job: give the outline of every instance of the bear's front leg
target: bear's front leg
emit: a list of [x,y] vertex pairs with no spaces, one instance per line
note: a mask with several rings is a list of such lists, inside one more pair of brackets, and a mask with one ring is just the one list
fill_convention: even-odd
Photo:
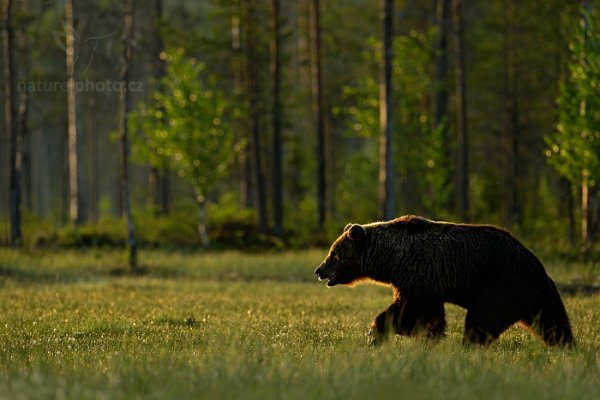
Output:
[[375,346],[379,345],[386,341],[390,334],[394,333],[409,336],[425,332],[427,339],[436,339],[444,336],[446,323],[443,302],[430,302],[416,301],[412,302],[404,301],[397,301],[376,317],[371,326],[368,343]]
[[402,322],[406,313],[407,303],[398,301],[394,303],[376,317],[372,323],[368,336],[368,344],[374,346],[378,346],[387,340],[391,334],[398,334],[405,333],[403,327],[405,328],[410,324],[408,320]]
[[390,334],[390,330],[393,325],[393,313],[389,313],[389,309],[381,313],[375,318],[371,325],[370,329],[368,333],[368,346],[378,346],[385,342]]

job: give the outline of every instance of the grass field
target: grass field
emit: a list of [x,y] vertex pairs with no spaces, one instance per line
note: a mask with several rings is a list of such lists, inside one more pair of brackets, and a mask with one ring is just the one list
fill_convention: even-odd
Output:
[[548,270],[566,292],[564,298],[579,346],[570,350],[548,348],[527,330],[515,325],[489,348],[464,348],[460,345],[464,310],[448,305],[448,337],[436,345],[400,337],[377,349],[366,347],[366,331],[371,319],[391,302],[390,290],[375,286],[325,288],[323,283],[315,280],[312,271],[326,252],[317,250],[271,254],[142,252],[143,275],[131,277],[126,272],[120,252],[19,252],[0,248],[0,398],[143,399],[253,398],[257,399],[392,398],[497,399],[511,398],[536,399],[598,399],[600,395],[600,297],[594,290],[576,291],[598,281],[598,270],[549,263]]

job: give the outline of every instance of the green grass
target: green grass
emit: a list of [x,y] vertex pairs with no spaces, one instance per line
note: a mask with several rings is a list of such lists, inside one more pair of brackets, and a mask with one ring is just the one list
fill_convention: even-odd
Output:
[[[596,399],[600,390],[600,296],[590,291],[564,296],[579,346],[570,350],[549,348],[521,326],[512,327],[490,348],[464,348],[460,345],[464,310],[448,305],[448,337],[436,345],[399,336],[380,348],[367,348],[365,334],[371,319],[391,302],[391,293],[385,288],[374,286],[324,288],[324,284],[315,281],[312,271],[326,252],[317,250],[250,255],[234,252],[200,254],[192,253],[142,252],[141,259],[144,269],[142,276],[130,277],[124,267],[124,256],[114,252],[18,252],[0,248],[0,399],[45,398],[96,399],[169,398],[176,399],[221,398],[291,399],[332,398],[441,398],[458,399],[505,398]],[[566,289],[597,282],[598,271],[555,263],[549,265],[550,274]]]

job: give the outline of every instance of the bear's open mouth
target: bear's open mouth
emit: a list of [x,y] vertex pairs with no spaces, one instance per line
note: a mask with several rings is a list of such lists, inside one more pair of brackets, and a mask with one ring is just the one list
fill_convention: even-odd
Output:
[[336,285],[335,279],[337,274],[333,273],[328,277],[326,279],[328,280],[326,286],[330,287]]
[[330,275],[326,277],[322,278],[318,278],[321,280],[327,279],[327,286],[334,286],[336,285],[335,278],[335,272]]
[[330,275],[325,274],[327,273],[318,272],[317,274],[319,282],[320,281],[328,280],[328,283],[334,280],[336,274],[335,273],[331,273]]
[[336,276],[336,272],[324,270],[320,265],[315,271],[316,274],[320,282],[321,281],[327,280],[327,286],[333,286],[337,284],[335,281]]

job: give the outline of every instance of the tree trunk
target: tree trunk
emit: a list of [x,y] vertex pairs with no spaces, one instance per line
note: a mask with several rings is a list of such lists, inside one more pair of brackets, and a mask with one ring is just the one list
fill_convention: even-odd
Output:
[[594,188],[589,186],[588,177],[584,175],[582,178],[581,193],[581,206],[582,210],[581,221],[581,232],[584,249],[589,250],[590,245],[595,241],[599,221],[598,210],[598,202],[597,195]]
[[4,104],[5,110],[5,124],[8,138],[9,154],[9,212],[11,229],[11,243],[16,246],[20,245],[22,241],[21,231],[20,200],[21,195],[20,190],[20,166],[18,162],[19,157],[18,136],[17,103],[16,86],[16,77],[14,53],[14,31],[12,25],[12,0],[4,0],[2,9],[3,29],[4,82],[5,100]]
[[466,107],[466,92],[464,72],[464,32],[461,0],[452,0],[453,10],[454,61],[455,83],[455,98],[456,120],[457,142],[458,149],[457,160],[457,177],[458,209],[461,217],[464,222],[469,221],[469,204],[468,193],[469,189],[468,174],[469,165],[467,120],[466,116],[467,112]]
[[18,145],[18,158],[17,162],[20,170],[22,190],[24,201],[24,206],[27,210],[32,211],[32,192],[31,159],[31,140],[28,123],[29,113],[29,95],[26,90],[20,93],[19,115],[18,118],[19,122]]
[[[438,36],[436,45],[437,49],[435,72],[435,101],[434,122],[435,128],[443,123],[447,116],[448,96],[447,82],[448,60],[448,28],[449,0],[437,0],[436,9],[436,19],[438,30]],[[448,130],[444,128],[444,135]]]
[[560,202],[559,207],[559,215],[565,212],[567,213],[568,225],[568,232],[569,242],[571,246],[575,246],[577,237],[575,225],[574,205],[573,194],[573,188],[571,182],[567,179],[561,176],[560,180],[560,184],[561,192],[564,194],[560,197],[564,200]]
[[589,200],[588,191],[588,185],[587,180],[585,177],[582,179],[581,190],[581,235],[584,245],[587,245],[589,243],[588,224],[588,204]]
[[[581,208],[582,214],[581,218],[582,240],[584,244],[584,256],[587,257],[591,244],[595,239],[598,223],[598,207],[597,194],[595,186],[589,186],[588,177],[585,171],[582,171],[581,198]],[[588,19],[588,15],[592,13],[592,6],[590,0],[582,0],[581,4],[582,8],[586,12],[581,14],[581,23],[585,31],[584,40],[584,48],[587,53],[587,43],[586,43],[590,26]],[[580,105],[581,112],[585,114],[586,106],[586,101],[582,99]],[[582,64],[587,62],[587,55],[584,55],[584,59],[580,60]]]
[[393,97],[392,66],[393,55],[392,51],[393,39],[393,20],[394,4],[393,0],[383,0],[381,13],[383,25],[383,62],[381,71],[380,92],[380,134],[379,177],[380,217],[384,220],[389,220],[395,217],[395,198],[393,188],[394,176],[393,153],[393,147],[392,142],[393,138],[392,101]]
[[[254,207],[254,197],[252,188],[254,187],[252,177],[252,164],[249,152],[250,149],[244,148],[240,152],[238,159],[240,174],[240,183],[239,187],[240,193],[240,203],[242,207],[253,209]],[[249,142],[252,143],[252,138],[250,134]]]
[[[28,90],[20,90],[19,95],[18,122],[19,129],[18,133],[19,141],[18,145],[20,156],[17,162],[21,171],[21,176],[22,198],[24,201],[24,206],[30,211],[32,211],[32,200],[31,169],[31,140],[28,127],[29,109],[30,98]],[[18,38],[19,56],[21,59],[20,66],[21,74],[20,81],[28,81],[31,67],[31,62],[26,30],[29,24],[20,24],[17,32]],[[21,15],[28,15],[29,9],[27,0],[21,0],[19,11]]]
[[[233,89],[234,97],[238,102],[243,103],[244,90],[243,89],[243,56],[241,42],[241,26],[240,15],[243,15],[243,10],[239,9],[231,16],[231,40],[233,80]],[[251,183],[252,169],[250,160],[248,154],[248,148],[242,147],[237,155],[237,159],[239,186],[239,203],[241,207],[248,208],[253,208],[252,184]],[[243,122],[236,120],[234,129],[237,134],[238,141],[246,138],[247,134]]]
[[155,38],[154,71],[154,78],[158,80],[159,79],[165,76],[166,70],[166,66],[165,61],[161,58],[161,54],[164,50],[164,45],[162,37],[161,31],[163,12],[163,7],[162,0],[155,0],[155,9],[156,13],[155,20]]
[[598,199],[598,195],[595,186],[588,191],[588,204],[586,216],[588,233],[587,234],[587,240],[590,242],[596,242],[598,238],[598,230],[599,214],[598,216],[599,208]]
[[60,205],[60,222],[61,226],[69,225],[69,181],[68,148],[68,137],[61,137],[60,155],[61,162],[60,163],[61,174],[60,185],[60,194],[61,198]]
[[[441,163],[440,168],[444,174],[444,187],[447,188],[451,185],[450,173],[451,145],[448,133],[448,40],[449,18],[449,6],[450,0],[436,0],[436,16],[438,31],[435,73],[435,96],[434,123],[433,125],[434,129],[441,129],[441,136],[443,143],[443,152],[441,155]],[[453,206],[447,202],[443,205],[446,209]],[[452,198],[452,194],[448,197]]]
[[123,30],[121,38],[122,46],[122,51],[120,63],[119,122],[120,144],[120,184],[124,216],[126,220],[127,236],[127,245],[129,252],[129,266],[132,273],[137,272],[137,245],[134,230],[130,199],[128,167],[128,133],[127,120],[130,109],[129,86],[129,74],[132,49],[133,21],[133,0],[123,0]]
[[164,216],[169,214],[170,203],[169,188],[169,169],[165,166],[161,168],[152,166],[151,165],[149,175],[149,180],[153,202],[153,206],[155,215],[162,215]]
[[259,232],[264,233],[268,232],[268,222],[266,205],[265,180],[262,169],[260,134],[260,110],[259,106],[260,92],[260,88],[258,72],[258,58],[256,54],[256,44],[257,36],[255,30],[255,7],[254,0],[247,0],[248,10],[248,31],[247,35],[248,67],[248,82],[252,137],[251,143],[252,147],[252,157],[255,189],[256,205],[258,212],[258,226]]
[[159,173],[160,179],[161,206],[161,211],[162,215],[168,215],[170,212],[170,184],[169,169],[166,165]]
[[28,120],[29,108],[29,95],[26,90],[20,93],[18,120],[18,153],[17,162],[21,178],[22,196],[24,199],[24,206],[30,211],[32,211],[32,203],[31,164],[31,140],[29,132]]
[[322,229],[324,225],[326,217],[326,175],[324,117],[322,72],[321,63],[321,33],[320,4],[320,0],[313,0],[312,12],[313,16],[312,26],[314,41],[314,46],[313,71],[314,75],[313,84],[313,99],[316,116],[316,122],[317,144],[316,150],[317,166],[317,197],[318,219],[318,228]]
[[196,193],[196,197],[199,208],[198,221],[198,232],[202,247],[206,249],[210,244],[209,237],[208,237],[206,224],[207,222],[206,199],[198,190]]
[[160,215],[160,178],[158,169],[154,166],[150,166],[149,175],[149,181],[150,191],[152,199],[153,215]]
[[[160,215],[167,215],[169,212],[169,169],[165,164],[164,168],[151,167],[151,181],[154,184],[152,190],[155,209]],[[164,46],[161,31],[163,12],[163,5],[162,0],[155,0],[156,17],[155,22],[155,38],[154,71],[154,78],[157,82],[158,90],[162,90],[160,83],[158,83],[166,74],[166,66],[165,61],[160,56],[164,51]]]
[[330,218],[334,218],[338,215],[337,213],[336,200],[335,195],[337,186],[339,182],[339,176],[337,173],[336,164],[337,154],[336,150],[335,133],[332,124],[332,118],[325,118],[325,145],[326,159],[329,160],[327,167],[327,184],[326,193],[330,193],[327,200],[327,211]]
[[77,112],[76,74],[75,63],[76,58],[75,53],[75,45],[76,11],[74,7],[74,0],[67,0],[65,3],[66,35],[66,60],[67,82],[67,105],[68,127],[68,160],[69,182],[69,212],[70,222],[76,227],[81,221],[79,196],[79,180],[78,145]]
[[[89,199],[89,216],[92,223],[96,224],[98,220],[98,165],[99,167],[98,158],[97,116],[97,113],[92,112],[89,122],[88,132],[89,138],[88,136],[89,145],[88,143],[89,159],[89,186],[90,190]],[[90,109],[95,110],[96,106],[96,102],[95,93],[91,97],[91,105]]]
[[283,197],[282,164],[281,122],[282,117],[281,112],[281,102],[280,98],[281,86],[281,66],[280,53],[281,49],[280,20],[280,0],[273,0],[273,32],[272,51],[273,97],[273,166],[272,174],[273,186],[273,218],[274,223],[273,227],[273,231],[276,236],[280,237],[284,237],[283,226]]
[[517,194],[517,161],[518,113],[516,86],[516,79],[518,75],[515,51],[516,38],[515,37],[515,29],[516,5],[514,0],[505,0],[504,19],[504,99],[505,109],[503,142],[502,144],[504,164],[504,225],[510,227],[519,222],[519,216]]

